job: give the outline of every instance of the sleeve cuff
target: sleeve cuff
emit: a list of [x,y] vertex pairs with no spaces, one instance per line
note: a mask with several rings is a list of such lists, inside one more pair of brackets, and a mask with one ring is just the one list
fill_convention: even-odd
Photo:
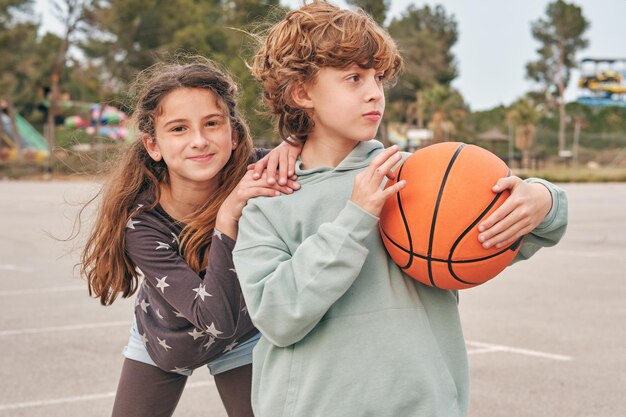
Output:
[[559,200],[557,191],[553,184],[543,179],[539,178],[529,178],[525,180],[528,183],[538,183],[542,185],[547,188],[551,195],[551,207],[548,213],[539,225],[535,229],[535,231],[540,231],[548,229],[554,222],[557,216],[558,211],[559,207]]

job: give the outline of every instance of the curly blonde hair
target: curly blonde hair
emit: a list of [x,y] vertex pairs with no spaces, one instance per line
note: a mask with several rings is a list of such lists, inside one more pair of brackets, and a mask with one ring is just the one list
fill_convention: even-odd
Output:
[[293,101],[292,92],[294,87],[313,81],[321,68],[329,67],[342,69],[354,64],[366,69],[372,68],[384,71],[386,81],[394,81],[402,67],[403,62],[395,43],[388,33],[361,9],[353,10],[341,9],[324,1],[315,1],[285,15],[285,17],[271,28],[264,37],[260,37],[260,46],[250,66],[253,75],[263,88],[263,100],[269,111],[276,119],[278,133],[283,140],[292,143],[292,138],[304,143],[314,124],[308,113]]

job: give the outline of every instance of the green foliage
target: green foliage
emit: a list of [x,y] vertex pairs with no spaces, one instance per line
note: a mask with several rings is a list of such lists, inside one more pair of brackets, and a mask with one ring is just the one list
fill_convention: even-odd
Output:
[[271,136],[271,125],[267,118],[259,116],[259,88],[250,75],[244,61],[250,57],[244,46],[249,37],[245,32],[251,30],[256,23],[278,8],[278,0],[235,0],[231,2],[190,0],[112,0],[108,1],[96,1],[88,14],[88,22],[99,32],[99,36],[89,38],[81,46],[89,58],[97,62],[103,62],[111,85],[119,85],[118,93],[122,94],[125,87],[137,73],[161,59],[168,59],[180,53],[203,55],[212,59],[228,69],[242,88],[240,104],[250,123],[254,136]]
[[436,84],[449,85],[457,75],[456,64],[451,49],[458,39],[457,23],[453,15],[448,16],[442,6],[418,8],[411,4],[399,18],[394,18],[388,28],[390,34],[396,41],[405,60],[406,70],[399,82],[398,87],[403,89],[408,88],[412,91]]
[[582,37],[589,24],[582,14],[582,10],[578,5],[566,3],[562,0],[558,0],[546,6],[546,18],[541,18],[532,23],[532,35],[541,44],[537,51],[539,58],[535,61],[528,63],[526,68],[528,78],[542,84],[546,90],[554,94],[558,94],[557,87],[559,77],[562,77],[564,88],[568,85],[572,69],[577,65],[576,58],[576,53],[588,46],[588,40]]
[[347,3],[360,8],[367,12],[378,24],[383,25],[385,22],[387,13],[389,9],[390,4],[390,0],[347,0]]

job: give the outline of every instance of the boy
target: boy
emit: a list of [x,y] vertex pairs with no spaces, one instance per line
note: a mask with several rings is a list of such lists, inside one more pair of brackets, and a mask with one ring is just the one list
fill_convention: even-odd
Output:
[[[278,118],[278,129],[283,139],[296,138],[305,144],[296,168],[302,191],[290,196],[251,200],[244,211],[234,252],[234,261],[249,313],[263,336],[254,351],[252,401],[256,417],[328,417],[463,416],[467,413],[469,385],[467,356],[458,313],[456,292],[427,287],[408,277],[388,258],[377,231],[378,216],[387,197],[395,195],[404,185],[403,181],[383,191],[381,184],[402,157],[395,146],[385,150],[374,138],[385,108],[383,83],[394,78],[403,63],[391,38],[364,13],[339,9],[325,2],[314,2],[290,13],[270,30],[252,65],[253,74],[263,85],[265,102]],[[511,189],[510,204],[482,224],[481,240],[485,246],[506,244],[531,231],[520,251],[520,258],[528,257],[542,246],[557,244],[566,227],[566,201],[563,192],[548,183],[524,182],[515,177],[501,180],[497,186]]]

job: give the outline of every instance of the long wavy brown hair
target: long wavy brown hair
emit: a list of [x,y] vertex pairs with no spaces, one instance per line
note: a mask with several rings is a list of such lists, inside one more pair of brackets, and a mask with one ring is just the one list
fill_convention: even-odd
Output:
[[404,64],[393,38],[361,9],[353,10],[341,9],[324,1],[314,1],[296,10],[287,13],[283,19],[269,29],[265,35],[260,34],[255,37],[260,45],[250,65],[251,72],[263,88],[263,100],[269,111],[276,119],[278,133],[284,141],[292,142],[291,138],[304,142],[315,124],[306,110],[299,107],[292,98],[292,89],[298,85],[313,81],[320,69],[325,67],[344,68],[354,64],[366,69],[373,68],[384,71],[385,79],[388,83],[393,83]]
[[219,187],[213,198],[205,203],[186,219],[186,225],[180,235],[180,253],[191,268],[198,273],[206,267],[206,251],[210,246],[218,210],[225,199],[233,190],[245,173],[252,151],[252,141],[246,124],[237,107],[238,90],[236,85],[228,75],[211,61],[201,57],[187,57],[185,63],[159,63],[140,73],[130,91],[136,91],[133,119],[138,138],[123,154],[111,171],[105,184],[99,193],[91,202],[100,197],[99,207],[95,221],[82,254],[80,272],[88,280],[90,296],[99,298],[102,305],[111,305],[120,293],[123,298],[131,296],[138,288],[138,278],[135,269],[125,250],[125,231],[128,220],[137,214],[138,198],[148,198],[149,203],[138,209],[142,211],[153,208],[160,200],[160,184],[169,184],[168,168],[162,160],[157,162],[150,157],[143,144],[142,140],[157,140],[155,133],[155,121],[161,110],[160,104],[165,96],[178,88],[196,88],[209,90],[218,98],[218,102],[230,119],[231,126],[237,137],[237,146],[226,164],[219,174]]

